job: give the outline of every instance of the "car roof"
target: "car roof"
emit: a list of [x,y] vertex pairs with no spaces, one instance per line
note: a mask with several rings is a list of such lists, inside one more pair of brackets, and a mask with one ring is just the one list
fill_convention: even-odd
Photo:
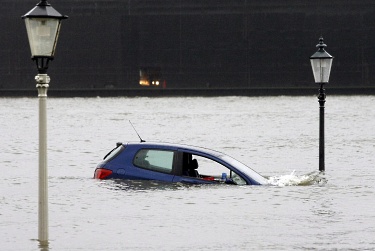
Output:
[[136,146],[140,146],[143,148],[149,148],[147,147],[154,148],[163,148],[168,149],[166,148],[173,149],[178,149],[189,150],[191,151],[204,153],[212,155],[216,157],[224,156],[228,156],[227,155],[221,152],[207,148],[190,145],[182,144],[171,143],[159,142],[129,142],[123,145]]

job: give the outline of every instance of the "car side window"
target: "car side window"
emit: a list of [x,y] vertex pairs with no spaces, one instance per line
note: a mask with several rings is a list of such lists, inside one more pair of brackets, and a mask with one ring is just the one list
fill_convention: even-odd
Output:
[[183,164],[183,176],[187,176],[207,180],[230,184],[244,185],[248,183],[239,175],[222,164],[210,158],[188,153],[184,153]]
[[133,164],[138,167],[155,171],[166,173],[171,173],[172,171],[173,166],[174,152],[172,151],[161,150],[147,149],[141,149],[141,150],[137,152],[133,161]]

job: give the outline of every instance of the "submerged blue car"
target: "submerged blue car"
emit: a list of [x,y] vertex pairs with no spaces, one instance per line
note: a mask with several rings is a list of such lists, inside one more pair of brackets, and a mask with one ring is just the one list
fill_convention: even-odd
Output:
[[177,182],[201,184],[219,184],[217,183],[244,185],[263,185],[268,184],[267,179],[260,175],[249,167],[234,159],[222,153],[212,150],[204,148],[192,146],[176,144],[140,142],[131,143],[117,143],[116,147],[105,156],[102,162],[97,165],[93,178],[102,179],[118,179],[141,180],[154,180],[168,182]]

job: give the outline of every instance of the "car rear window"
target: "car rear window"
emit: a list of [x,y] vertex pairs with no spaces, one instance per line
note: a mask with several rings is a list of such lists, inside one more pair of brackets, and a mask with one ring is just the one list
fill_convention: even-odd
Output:
[[173,151],[160,150],[148,149],[143,149],[139,151],[138,151],[133,161],[134,165],[142,168],[165,173],[170,173],[172,172],[174,153]]
[[108,153],[107,154],[103,159],[103,160],[108,161],[112,159],[125,148],[123,145],[121,145],[113,149]]

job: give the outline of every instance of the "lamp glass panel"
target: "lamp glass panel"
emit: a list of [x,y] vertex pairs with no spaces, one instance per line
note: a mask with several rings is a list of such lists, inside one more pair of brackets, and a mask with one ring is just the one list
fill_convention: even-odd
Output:
[[60,26],[60,19],[42,18],[26,18],[25,20],[28,37],[32,56],[54,56],[54,54]]
[[332,58],[313,58],[315,59],[311,59],[311,63],[313,71],[314,77],[316,83],[328,83],[329,81],[330,74],[332,63]]

